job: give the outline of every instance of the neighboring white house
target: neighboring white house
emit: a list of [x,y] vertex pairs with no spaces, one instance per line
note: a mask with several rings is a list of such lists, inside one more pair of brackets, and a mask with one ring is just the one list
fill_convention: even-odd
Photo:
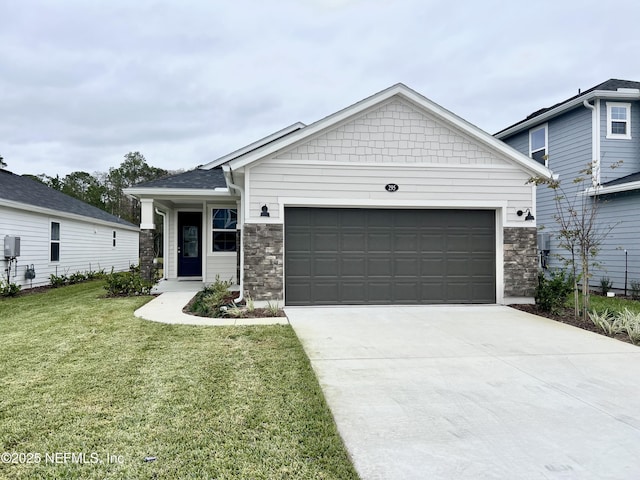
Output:
[[[144,248],[153,238],[155,210],[165,216],[165,274],[168,278],[214,280],[217,276],[239,282],[243,294],[257,300],[278,299],[288,305],[351,304],[497,303],[532,300],[537,275],[535,212],[535,187],[526,182],[532,176],[549,176],[550,170],[400,83],[308,126],[298,123],[193,171],[131,187],[126,192],[139,198],[142,204],[141,241]],[[153,260],[142,255],[143,268]]]
[[50,284],[50,275],[68,275],[78,272],[96,271],[103,269],[108,272],[112,269],[119,271],[128,269],[130,265],[138,263],[139,233],[138,227],[117,217],[62,193],[34,180],[0,169],[0,244],[12,244],[12,237],[19,237],[19,254],[5,250],[2,259],[2,278],[27,288]]

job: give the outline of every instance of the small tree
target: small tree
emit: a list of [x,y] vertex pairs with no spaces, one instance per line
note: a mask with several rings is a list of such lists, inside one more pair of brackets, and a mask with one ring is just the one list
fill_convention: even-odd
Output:
[[[554,199],[556,210],[554,218],[559,227],[557,234],[560,246],[570,254],[566,262],[570,266],[572,275],[574,279],[574,315],[586,318],[589,309],[590,299],[589,281],[591,277],[590,267],[597,266],[596,259],[601,245],[607,235],[616,225],[601,226],[598,222],[598,213],[601,200],[598,194],[600,186],[593,176],[593,163],[580,171],[578,176],[572,180],[573,189],[568,192],[558,178],[552,178],[534,177],[529,180],[536,185],[545,185],[554,191]],[[579,280],[582,288],[582,302],[579,301]],[[612,169],[618,167],[620,162],[612,165]],[[581,271],[578,275],[578,265]]]

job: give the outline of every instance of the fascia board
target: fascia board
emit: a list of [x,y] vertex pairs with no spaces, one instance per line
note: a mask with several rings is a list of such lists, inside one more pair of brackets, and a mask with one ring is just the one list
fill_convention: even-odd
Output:
[[184,188],[180,189],[174,188],[143,188],[131,187],[122,190],[127,194],[142,198],[149,198],[159,196],[167,197],[171,196],[182,197],[199,197],[222,196],[230,196],[229,189],[227,188],[219,189],[194,189]]
[[306,127],[302,130],[274,143],[268,147],[259,151],[228,163],[232,169],[242,168],[258,160],[274,153],[294,143],[305,139],[329,127],[345,120],[387,100],[396,95],[405,99],[460,129],[494,150],[513,160],[530,174],[549,178],[553,175],[550,170],[534,161],[482,130],[402,84],[397,84],[393,86]]
[[640,190],[640,181],[636,181],[605,187],[605,186],[594,188],[592,187],[586,190],[587,196],[595,196],[607,194],[617,193],[636,190]]
[[96,218],[42,207],[17,202],[4,199],[0,199],[0,206],[21,210],[33,213],[37,213],[55,217],[66,218],[79,221],[86,223],[104,225],[111,227],[115,227],[127,230],[139,232],[139,227],[125,225]]
[[305,128],[305,124],[301,122],[298,122],[263,138],[248,145],[223,156],[213,161],[199,167],[201,169],[212,169],[224,164],[233,159],[241,156],[253,150],[258,149],[267,144],[279,138],[290,134],[298,130]]
[[527,130],[536,125],[543,123],[552,118],[560,114],[577,106],[582,105],[584,101],[589,101],[598,98],[603,98],[615,100],[629,100],[640,99],[640,94],[636,92],[623,92],[603,90],[596,90],[567,102],[562,104],[551,110],[496,134],[494,138],[502,139],[510,136],[523,130]]

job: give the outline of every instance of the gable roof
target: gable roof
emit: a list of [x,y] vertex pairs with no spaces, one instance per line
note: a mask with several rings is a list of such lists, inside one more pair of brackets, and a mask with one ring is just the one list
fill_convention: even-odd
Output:
[[39,182],[23,176],[17,175],[5,170],[0,170],[0,204],[10,205],[15,203],[52,211],[53,215],[57,212],[81,216],[86,218],[138,229],[138,227],[127,221],[47,186]]
[[615,79],[610,79],[604,82],[576,95],[549,107],[543,108],[532,113],[524,119],[513,124],[494,134],[498,138],[504,138],[526,128],[529,128],[563,112],[592,99],[601,97],[627,99],[631,98],[640,99],[640,82],[634,81]]
[[205,189],[226,188],[226,183],[221,167],[207,169],[204,167],[199,167],[192,170],[137,184],[134,188],[169,188],[192,189]]
[[436,117],[441,121],[465,133],[486,147],[501,154],[534,176],[552,176],[550,170],[517,151],[489,134],[430,100],[403,84],[398,83],[318,121],[247,152],[228,159],[225,166],[234,169],[243,167],[268,155],[274,154],[292,145],[361,113],[396,96],[428,112]]

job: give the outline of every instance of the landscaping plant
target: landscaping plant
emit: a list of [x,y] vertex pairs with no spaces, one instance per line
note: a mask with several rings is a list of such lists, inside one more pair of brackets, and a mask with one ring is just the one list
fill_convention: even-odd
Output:
[[546,312],[556,313],[566,304],[568,299],[574,288],[574,281],[572,276],[562,269],[547,272],[541,270],[538,275],[538,284],[535,293],[535,302],[539,309]]

